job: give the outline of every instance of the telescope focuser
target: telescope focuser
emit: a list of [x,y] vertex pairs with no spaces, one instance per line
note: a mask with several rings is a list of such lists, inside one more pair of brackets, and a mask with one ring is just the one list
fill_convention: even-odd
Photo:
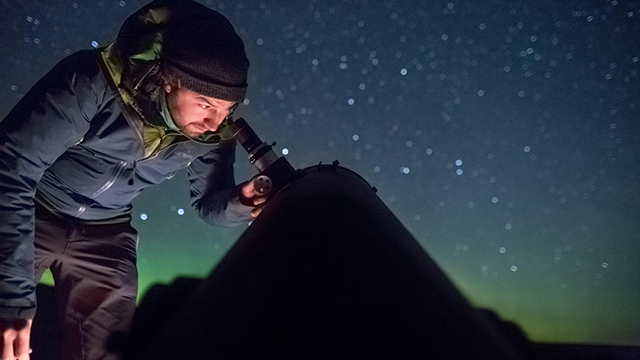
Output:
[[229,126],[236,139],[247,152],[250,163],[256,167],[259,173],[253,180],[255,191],[259,194],[270,198],[282,188],[292,181],[296,171],[284,157],[278,157],[275,153],[272,148],[275,144],[269,145],[261,140],[243,118],[238,118]]

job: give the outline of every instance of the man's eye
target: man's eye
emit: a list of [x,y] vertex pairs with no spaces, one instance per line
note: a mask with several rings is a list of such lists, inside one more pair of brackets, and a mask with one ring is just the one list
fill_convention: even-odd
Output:
[[208,109],[210,106],[206,104],[200,104],[200,107],[203,109]]

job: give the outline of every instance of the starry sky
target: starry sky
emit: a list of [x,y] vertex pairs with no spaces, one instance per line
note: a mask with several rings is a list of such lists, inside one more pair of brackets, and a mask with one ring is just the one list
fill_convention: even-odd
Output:
[[[251,62],[248,97],[236,112],[247,120],[264,141],[277,143],[275,150],[298,168],[335,160],[357,172],[378,189],[381,198],[473,304],[495,310],[501,317],[518,323],[533,341],[640,345],[640,173],[638,162],[640,155],[640,1],[587,1],[540,0],[532,1],[368,1],[364,0],[238,1],[201,0],[228,17],[244,41]],[[104,46],[114,39],[124,19],[148,1],[132,0],[0,0],[0,116],[4,117],[30,87],[58,61],[77,50]],[[140,232],[139,263],[141,295],[155,282],[170,282],[177,276],[207,276],[245,228],[214,228],[201,221],[190,207],[186,173],[179,173],[175,178],[145,192],[134,202],[134,225]],[[239,148],[236,175],[238,182],[256,174]]]

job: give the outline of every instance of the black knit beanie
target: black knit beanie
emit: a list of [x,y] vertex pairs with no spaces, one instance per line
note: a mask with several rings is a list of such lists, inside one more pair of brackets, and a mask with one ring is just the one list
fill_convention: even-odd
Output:
[[212,15],[205,18],[182,24],[177,24],[166,31],[164,41],[161,68],[163,77],[169,82],[200,94],[222,100],[241,102],[245,97],[247,85],[247,73],[249,66],[249,61],[246,55],[243,42],[226,18],[213,10]]

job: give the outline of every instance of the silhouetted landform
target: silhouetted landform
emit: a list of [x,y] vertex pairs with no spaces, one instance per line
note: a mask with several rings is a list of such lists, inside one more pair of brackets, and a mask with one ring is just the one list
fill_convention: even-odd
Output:
[[[640,349],[636,347],[558,345],[530,343],[515,324],[500,321],[495,314],[472,307],[423,249],[360,176],[342,167],[320,165],[303,170],[295,181],[274,197],[262,213],[244,233],[207,279],[178,279],[171,285],[154,286],[139,305],[125,360],[167,359],[419,359],[579,359],[630,360],[639,358]],[[41,324],[34,332],[34,360],[47,341],[47,334],[37,333],[48,327]],[[38,319],[48,319],[43,313],[46,309],[41,295]]]

